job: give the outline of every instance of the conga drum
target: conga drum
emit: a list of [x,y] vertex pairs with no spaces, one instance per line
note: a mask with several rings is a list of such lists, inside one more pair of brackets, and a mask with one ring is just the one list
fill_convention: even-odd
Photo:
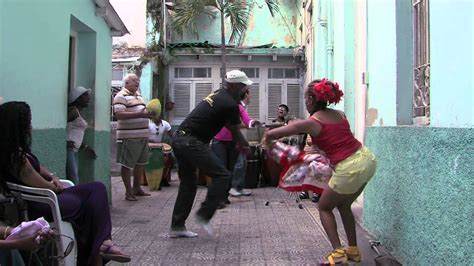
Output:
[[279,183],[279,181],[280,173],[283,168],[280,164],[271,158],[268,154],[268,150],[264,148],[263,148],[261,154],[263,170],[262,168],[263,181],[264,185],[269,186],[278,187]]
[[163,171],[162,182],[167,183],[169,183],[171,180],[171,171],[173,164],[172,151],[172,147],[168,144],[166,143],[162,143],[162,150],[164,157],[164,166]]
[[149,143],[150,153],[149,163],[145,167],[145,175],[147,180],[148,186],[150,191],[159,190],[161,181],[163,176],[164,163],[165,161],[161,143]]
[[245,180],[245,187],[248,188],[257,188],[259,183],[260,177],[261,167],[260,152],[259,146],[257,142],[256,143],[250,142],[250,153],[247,157],[247,164]]

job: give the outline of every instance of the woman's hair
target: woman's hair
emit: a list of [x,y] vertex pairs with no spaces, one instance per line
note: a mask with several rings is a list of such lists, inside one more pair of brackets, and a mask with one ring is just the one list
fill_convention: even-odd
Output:
[[311,115],[316,112],[321,110],[325,110],[330,103],[338,103],[343,95],[343,92],[339,89],[339,85],[330,81],[326,79],[316,79],[308,84],[307,89],[308,94],[316,100],[312,110],[309,111]]
[[0,139],[0,181],[3,186],[7,176],[19,176],[25,162],[25,154],[30,152],[31,148],[31,111],[28,104],[24,102],[11,101],[0,105],[0,131],[2,135]]

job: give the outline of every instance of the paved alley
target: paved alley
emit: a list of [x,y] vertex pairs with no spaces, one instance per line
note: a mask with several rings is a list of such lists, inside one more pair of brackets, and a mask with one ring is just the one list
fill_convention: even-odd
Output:
[[[152,196],[139,198],[137,202],[124,201],[124,188],[120,177],[112,177],[113,205],[111,212],[113,225],[112,234],[115,243],[131,254],[132,262],[128,265],[318,265],[318,261],[331,249],[320,223],[315,203],[308,200],[303,202],[304,209],[299,209],[293,197],[289,199],[288,194],[271,187],[254,189],[251,197],[231,198],[232,204],[217,212],[211,223],[214,229],[214,236],[210,237],[199,227],[194,218],[194,213],[206,194],[206,187],[199,186],[194,207],[187,224],[188,229],[198,233],[200,237],[187,239],[171,239],[167,237],[173,207],[179,183],[175,175],[170,187],[165,187],[160,191],[152,192]],[[367,239],[358,227],[364,261],[361,265],[372,265],[374,254],[368,248]],[[107,265],[120,265],[110,263]]]

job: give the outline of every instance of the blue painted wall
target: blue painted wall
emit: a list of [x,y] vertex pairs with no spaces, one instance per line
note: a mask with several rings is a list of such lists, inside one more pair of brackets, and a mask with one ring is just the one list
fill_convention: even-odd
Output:
[[153,74],[152,67],[151,63],[148,63],[143,67],[142,72],[140,78],[140,91],[142,95],[145,102],[146,104],[152,97],[152,80]]
[[368,108],[367,117],[367,126],[392,126],[396,125],[396,96],[397,74],[396,70],[397,62],[396,22],[395,9],[396,0],[388,0],[384,1],[372,0],[367,0],[367,63],[369,82],[367,90],[368,98],[367,104]]
[[453,2],[441,0],[430,0],[431,54],[431,112],[432,116],[431,121],[431,125],[445,127],[474,127],[474,70],[473,65],[474,59],[474,45],[473,41],[474,31],[473,23],[474,7],[474,2],[469,0],[458,0]]

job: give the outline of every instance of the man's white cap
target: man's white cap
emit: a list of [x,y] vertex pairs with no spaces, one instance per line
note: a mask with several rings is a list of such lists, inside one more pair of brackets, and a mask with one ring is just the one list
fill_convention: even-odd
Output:
[[68,100],[68,104],[72,103],[77,100],[80,96],[87,92],[88,93],[92,92],[91,91],[91,89],[88,89],[81,86],[77,86],[79,87],[72,88],[70,92],[69,91]]
[[244,72],[237,70],[233,70],[226,73],[226,75],[225,81],[227,81],[229,83],[242,83],[249,86],[253,84],[253,81],[250,80]]

